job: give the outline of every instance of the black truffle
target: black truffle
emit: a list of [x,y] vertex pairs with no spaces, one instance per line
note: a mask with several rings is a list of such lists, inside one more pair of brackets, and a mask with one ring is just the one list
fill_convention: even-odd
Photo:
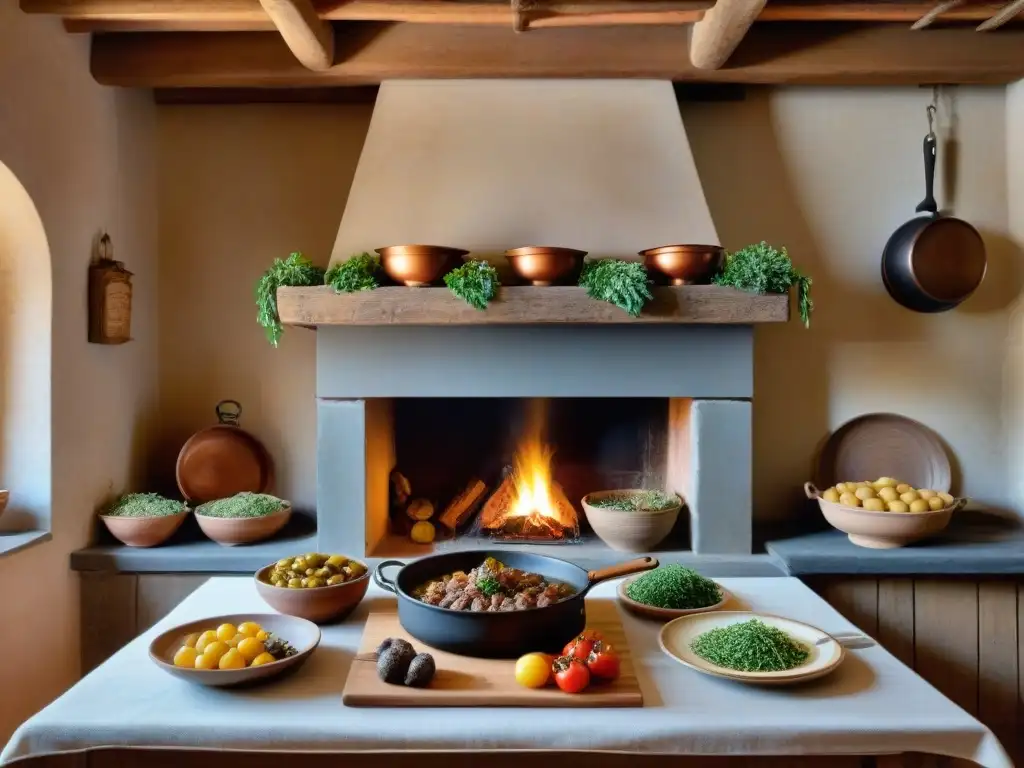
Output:
[[403,649],[403,652],[408,652],[415,656],[415,651],[412,645],[404,639],[400,638],[392,638],[388,637],[382,641],[376,650],[378,657],[390,648],[395,647]]
[[434,660],[430,654],[426,653],[420,653],[413,658],[409,666],[405,679],[405,685],[413,687],[426,687],[430,682],[434,676],[436,669]]
[[402,684],[412,661],[415,657],[415,652],[407,642],[401,641],[404,645],[394,642],[382,653],[378,654],[377,665],[378,676],[385,682],[395,684]]

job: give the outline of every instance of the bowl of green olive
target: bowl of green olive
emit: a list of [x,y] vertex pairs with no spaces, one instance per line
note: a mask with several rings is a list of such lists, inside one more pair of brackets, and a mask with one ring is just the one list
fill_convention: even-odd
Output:
[[335,554],[309,553],[281,559],[262,568],[255,575],[256,588],[262,599],[280,613],[322,623],[342,619],[352,612],[366,594],[369,582],[369,572],[365,564],[343,555]]

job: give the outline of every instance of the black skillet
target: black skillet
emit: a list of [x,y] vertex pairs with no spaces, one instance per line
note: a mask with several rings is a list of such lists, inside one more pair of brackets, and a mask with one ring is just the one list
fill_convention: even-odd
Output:
[[932,129],[935,107],[928,106],[929,131],[924,141],[926,196],[915,210],[926,215],[913,218],[899,227],[888,240],[883,253],[881,265],[882,280],[888,292],[899,304],[913,311],[930,313],[946,311],[957,306],[976,290],[984,278],[987,268],[985,246],[979,233],[972,225],[958,218],[940,215],[933,193],[937,145],[936,136]]
[[[590,588],[601,581],[656,568],[659,562],[653,557],[645,557],[590,572],[574,564],[557,558],[523,552],[494,550],[476,550],[428,556],[407,564],[394,560],[383,561],[374,569],[373,579],[379,587],[396,594],[398,601],[398,617],[403,628],[414,638],[434,648],[466,656],[501,658],[512,658],[534,651],[557,652],[586,626],[585,597]],[[483,563],[485,557],[493,557],[507,566],[542,575],[552,581],[567,583],[577,589],[574,595],[545,607],[506,612],[484,612],[458,611],[427,604],[411,596],[417,587],[440,576],[457,571],[467,572]],[[392,581],[382,574],[385,568],[403,566]]]

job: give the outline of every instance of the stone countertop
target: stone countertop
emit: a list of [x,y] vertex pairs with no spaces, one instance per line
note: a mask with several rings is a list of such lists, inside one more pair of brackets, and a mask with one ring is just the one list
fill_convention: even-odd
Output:
[[844,533],[832,528],[768,542],[766,546],[772,557],[792,576],[830,575],[875,575],[996,576],[1024,574],[1024,529],[1019,522],[979,512],[961,512],[941,535],[909,546],[885,550],[865,548],[852,544]]
[[[148,659],[148,645],[156,635],[182,623],[229,612],[255,614],[266,610],[250,580],[217,577],[207,582],[152,628],[127,645],[17,730],[0,756],[0,765],[35,756],[107,747],[338,753],[389,751],[583,750],[655,755],[834,755],[927,752],[969,759],[988,768],[1009,768],[1012,764],[991,732],[877,644],[849,652],[833,675],[793,688],[746,686],[690,670],[661,652],[658,643],[659,623],[620,613],[644,698],[643,708],[560,708],[555,716],[540,716],[534,708],[459,708],[448,711],[433,709],[411,717],[407,710],[345,707],[340,697],[369,609],[392,598],[371,583],[367,598],[345,622],[324,627],[320,647],[297,673],[258,688],[228,690],[199,687],[167,674]],[[720,580],[742,607],[792,617],[831,632],[852,632],[856,628],[796,578],[735,578]],[[616,581],[595,586],[586,600],[613,600]]]

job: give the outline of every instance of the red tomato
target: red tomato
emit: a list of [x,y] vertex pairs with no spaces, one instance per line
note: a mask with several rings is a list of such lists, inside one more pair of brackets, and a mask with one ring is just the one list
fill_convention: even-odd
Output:
[[620,671],[620,659],[612,647],[599,640],[594,643],[586,663],[589,671],[592,676],[606,680],[613,680],[619,677]]
[[564,656],[578,658],[582,660],[586,659],[590,653],[595,642],[600,641],[604,638],[595,630],[586,630],[565,645],[562,654]]
[[552,665],[552,669],[557,686],[563,691],[569,693],[578,693],[588,686],[590,679],[590,674],[586,665],[581,659],[564,656],[555,660]]

